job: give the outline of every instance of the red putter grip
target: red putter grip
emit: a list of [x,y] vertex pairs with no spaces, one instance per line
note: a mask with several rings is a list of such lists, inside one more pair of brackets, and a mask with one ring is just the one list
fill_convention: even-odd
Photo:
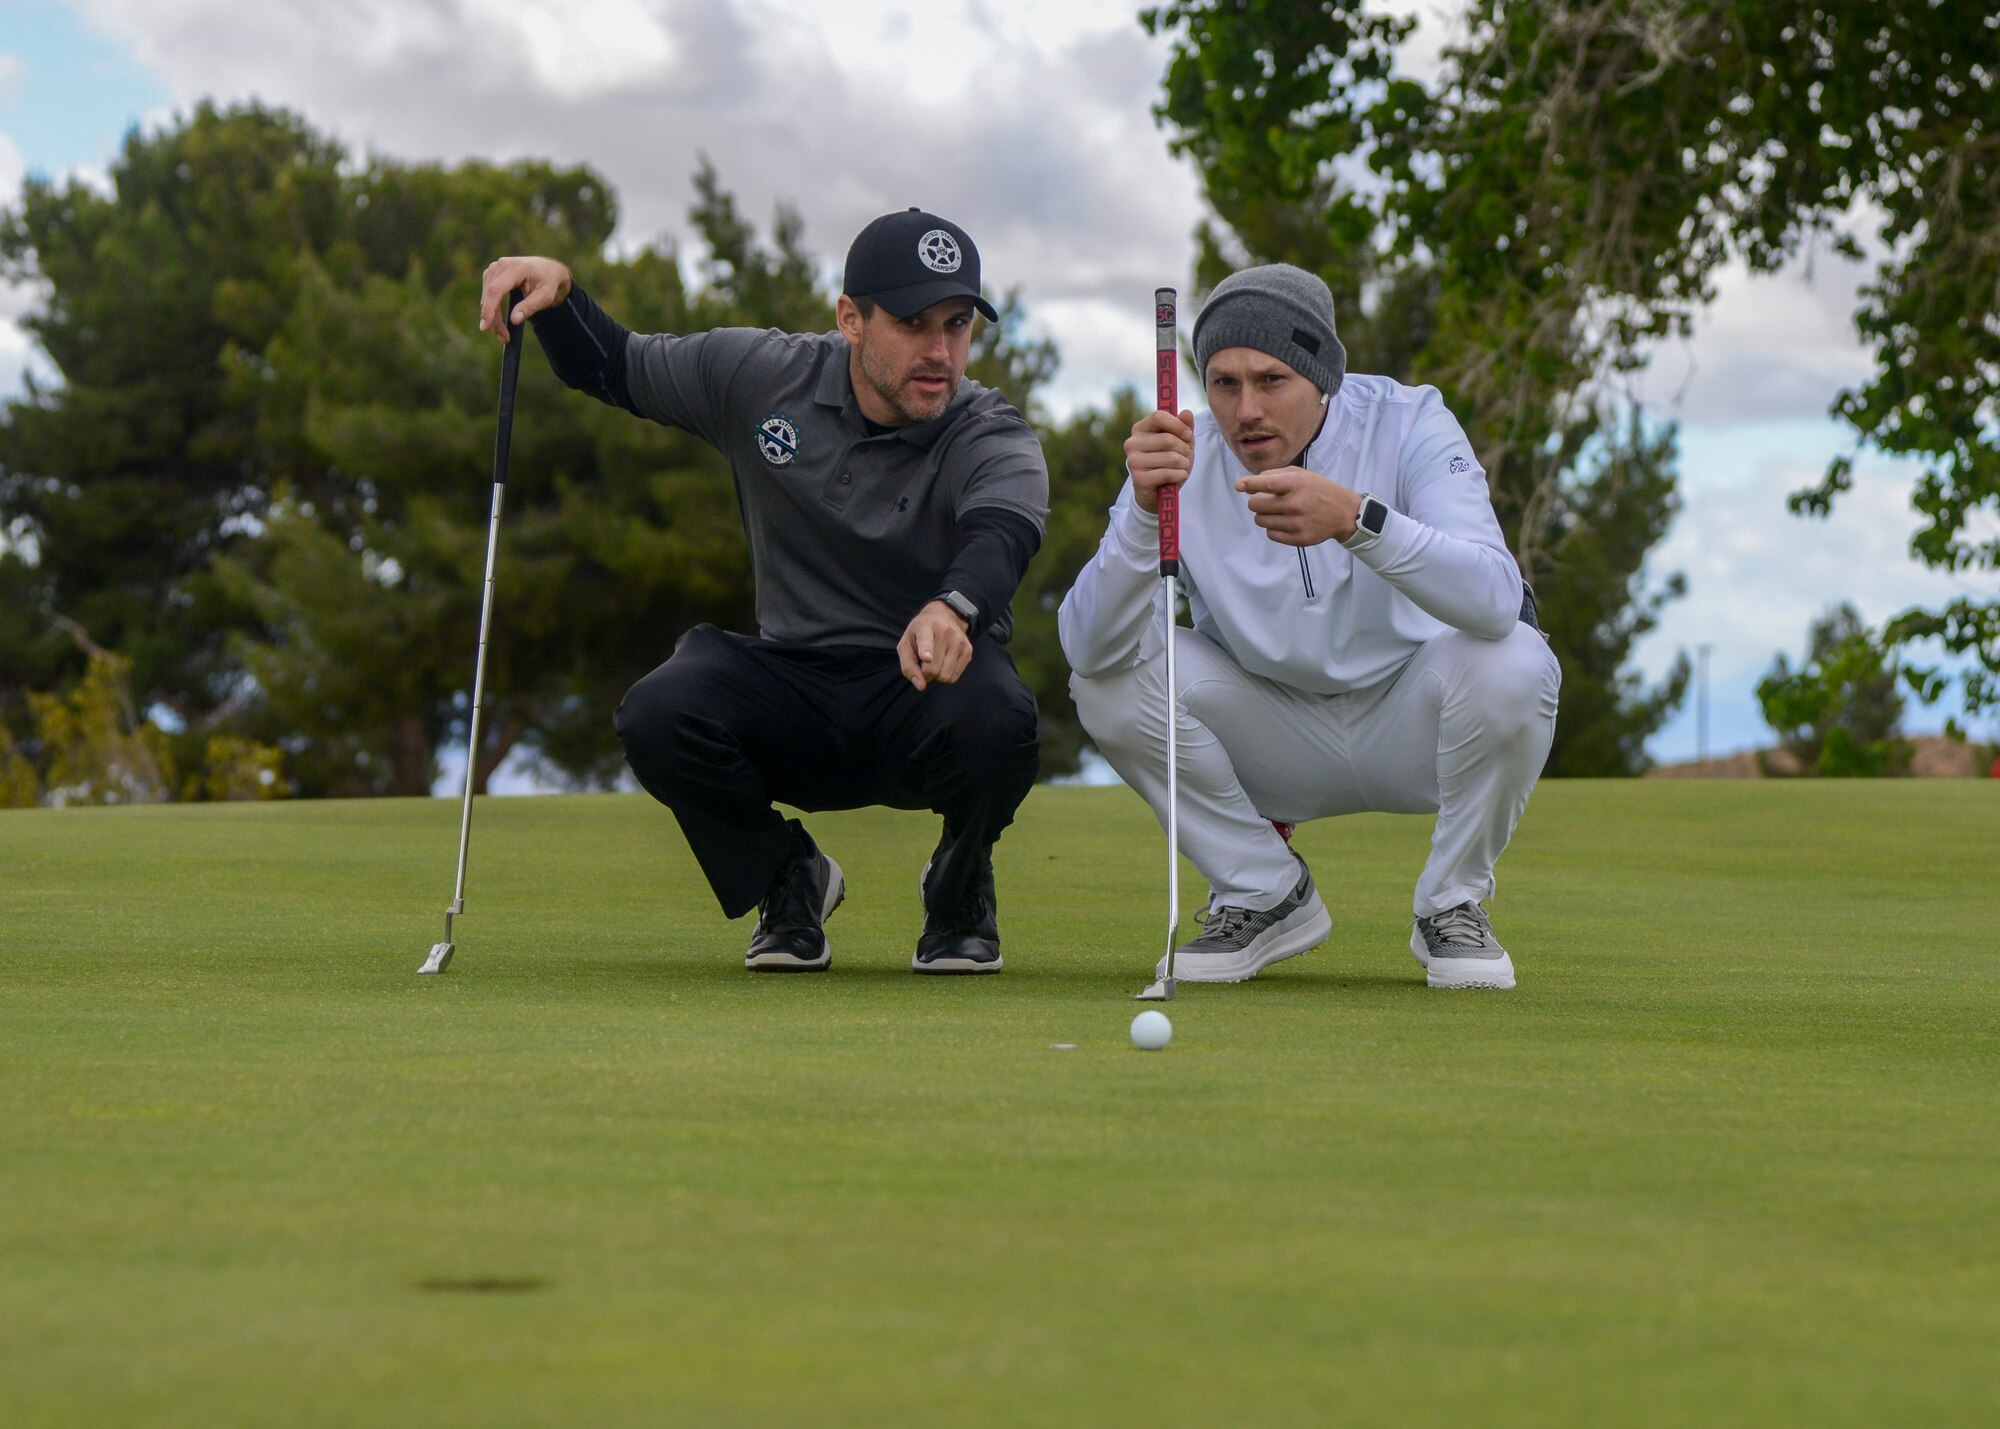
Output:
[[[1165,287],[1156,290],[1156,393],[1158,410],[1178,413],[1177,382],[1179,355],[1177,333],[1177,296],[1175,288]],[[1157,493],[1160,561],[1163,576],[1177,575],[1179,561],[1178,486],[1162,486]]]

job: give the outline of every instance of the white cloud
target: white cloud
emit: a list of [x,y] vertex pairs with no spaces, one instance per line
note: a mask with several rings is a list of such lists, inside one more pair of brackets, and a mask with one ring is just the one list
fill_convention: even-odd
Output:
[[1199,190],[1185,165],[1171,158],[1151,115],[1168,49],[1142,32],[1126,0],[974,0],[890,7],[788,0],[597,0],[565,28],[556,22],[572,8],[526,0],[338,0],[317,7],[241,7],[232,0],[80,0],[102,28],[123,38],[181,102],[257,98],[296,109],[355,149],[414,159],[540,156],[598,167],[621,196],[620,246],[688,235],[689,176],[706,153],[747,214],[763,221],[784,201],[801,211],[810,244],[836,274],[850,236],[877,214],[915,203],[959,220],[978,240],[990,290],[1023,289],[1035,332],[1055,338],[1066,365],[1053,407],[1095,402],[1121,381],[1143,382],[1150,363],[1097,369],[1089,357],[1121,346],[1106,334],[1120,322],[1144,331],[1152,287],[1188,279]]
[[0,321],[0,405],[25,391],[24,379],[33,355],[33,349],[26,333],[11,321]]
[[[1932,605],[1962,594],[1991,595],[1990,583],[1923,567],[1910,555],[1909,542],[1920,522],[1908,503],[1915,469],[1908,463],[1867,456],[1856,463],[1855,484],[1826,519],[1795,516],[1784,505],[1789,494],[1818,482],[1831,458],[1848,448],[1843,431],[1832,423],[1802,420],[1753,426],[1692,426],[1684,435],[1682,469],[1686,507],[1652,558],[1653,570],[1685,572],[1690,594],[1666,609],[1660,626],[1638,649],[1637,668],[1656,679],[1680,652],[1711,644],[1710,752],[1762,746],[1771,739],[1754,698],[1754,686],[1781,650],[1796,666],[1804,651],[1809,624],[1831,606],[1847,600],[1873,625],[1917,604]],[[1657,758],[1672,760],[1694,757],[1696,738],[1693,700],[1650,744]],[[1908,724],[1921,730],[1938,728],[1945,712],[1911,709]]]
[[1404,76],[1428,83],[1444,69],[1444,49],[1449,44],[1461,42],[1465,36],[1462,7],[1439,0],[1383,0],[1379,7],[1384,12],[1400,18],[1417,20],[1416,27],[1405,40],[1398,57],[1398,69]]
[[1823,247],[1798,257],[1774,275],[1752,275],[1742,264],[1732,264],[1717,276],[1715,301],[1698,316],[1692,336],[1656,344],[1646,370],[1633,386],[1650,410],[1691,422],[1738,423],[1824,416],[1838,392],[1865,379],[1874,365],[1852,322],[1861,301],[1860,287],[1875,272],[1875,262],[1852,262]]
[[[28,308],[34,296],[33,288],[26,284],[0,281],[0,401],[23,390],[23,378],[34,355],[34,349],[26,333],[15,322]],[[27,165],[10,135],[0,132],[0,208],[10,207],[18,200]],[[4,64],[0,64],[0,83],[5,79]],[[12,58],[0,55],[1,62]]]
[[572,100],[644,82],[670,71],[678,53],[673,39],[654,8],[631,0],[590,0],[581,6],[540,3],[521,4],[511,0],[466,0],[471,18],[518,32],[537,80],[550,92]]
[[26,163],[17,145],[9,135],[0,132],[0,206],[11,205],[17,198],[26,173]]

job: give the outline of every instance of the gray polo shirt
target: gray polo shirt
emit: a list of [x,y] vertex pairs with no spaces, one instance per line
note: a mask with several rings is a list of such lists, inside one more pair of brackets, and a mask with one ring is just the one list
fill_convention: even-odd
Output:
[[1029,423],[997,392],[966,379],[943,414],[933,420],[872,436],[854,395],[848,369],[849,345],[839,333],[808,335],[734,328],[689,335],[631,335],[626,350],[626,385],[638,413],[703,438],[729,457],[750,548],[760,631],[769,640],[894,647],[921,606],[938,594],[955,550],[957,520],[970,511],[992,507],[1018,512],[1042,531],[1047,517],[1048,479],[1044,456]]

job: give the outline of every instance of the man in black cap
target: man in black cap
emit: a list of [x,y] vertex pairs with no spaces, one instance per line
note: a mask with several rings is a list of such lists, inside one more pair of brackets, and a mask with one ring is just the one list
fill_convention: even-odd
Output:
[[522,292],[511,319],[529,320],[559,378],[601,400],[704,438],[730,459],[756,580],[757,637],[700,625],[681,635],[671,657],[626,693],[615,723],[638,782],[673,811],[726,916],[761,911],[745,960],[751,970],[823,971],[831,960],[823,923],[846,893],[842,870],[774,800],[811,812],[876,805],[937,811],[945,827],[921,881],[925,917],[912,968],[923,973],[994,973],[1002,967],[990,849],[1033,784],[1038,766],[1035,701],[1007,655],[1011,597],[1044,532],[1049,480],[1034,431],[1000,394],[964,378],[976,313],[998,318],[981,292],[978,250],[958,225],[913,208],[872,221],[850,246],[835,332],[814,335],[727,328],[684,336],[631,334],[602,312],[555,259],[504,257],[485,270],[480,327],[508,340],[501,312],[510,289]]

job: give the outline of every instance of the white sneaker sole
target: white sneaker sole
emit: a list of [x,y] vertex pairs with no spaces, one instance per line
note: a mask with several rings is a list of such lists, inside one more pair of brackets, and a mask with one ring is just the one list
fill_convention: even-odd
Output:
[[[928,975],[974,975],[999,972],[1003,970],[1004,958],[997,958],[991,962],[974,962],[962,959],[935,959],[929,962],[920,961],[913,953],[912,968],[913,973]],[[924,892],[933,862],[928,859],[919,875],[919,903],[923,902]]]
[[[1322,900],[1316,895],[1286,919],[1272,927],[1250,947],[1235,954],[1204,954],[1176,951],[1173,969],[1176,980],[1201,983],[1234,983],[1249,980],[1272,964],[1307,952],[1325,940],[1331,932],[1331,917]],[[1156,976],[1165,976],[1165,959],[1156,969]]]
[[1417,962],[1426,969],[1427,986],[1437,989],[1475,989],[1510,990],[1516,986],[1515,972],[1509,955],[1503,952],[1498,959],[1430,958],[1421,930],[1412,929],[1411,951]]
[[937,958],[927,962],[919,961],[913,954],[912,971],[919,974],[933,975],[950,974],[974,975],[1001,972],[1003,968],[1004,959],[997,957],[992,962],[977,962],[965,959]]
[[831,870],[822,909],[822,952],[816,960],[802,960],[779,954],[746,955],[745,966],[747,970],[769,972],[813,972],[825,970],[831,962],[831,945],[824,931],[824,922],[843,901],[845,892],[844,875],[838,864],[828,856],[822,854]]

